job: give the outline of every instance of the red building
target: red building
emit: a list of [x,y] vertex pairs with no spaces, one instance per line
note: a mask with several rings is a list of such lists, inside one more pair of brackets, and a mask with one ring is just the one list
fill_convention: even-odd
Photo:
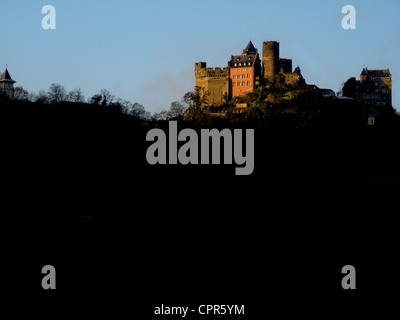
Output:
[[257,50],[250,41],[246,47],[241,55],[235,56],[231,55],[231,59],[228,63],[230,72],[229,76],[230,80],[229,82],[231,98],[242,95],[253,90],[254,87],[259,85],[261,74],[261,62]]

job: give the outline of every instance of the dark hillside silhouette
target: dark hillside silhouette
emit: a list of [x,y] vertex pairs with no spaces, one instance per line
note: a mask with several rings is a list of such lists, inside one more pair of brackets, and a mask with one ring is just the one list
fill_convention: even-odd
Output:
[[[197,202],[201,207],[206,205],[200,199],[222,198],[226,208],[234,205],[234,185],[241,184],[234,178],[233,166],[221,165],[200,166],[164,165],[149,166],[144,155],[149,144],[145,141],[146,133],[155,125],[168,132],[168,121],[145,121],[137,117],[125,114],[118,104],[110,105],[63,102],[46,104],[12,100],[2,102],[0,107],[5,159],[10,181],[19,189],[24,189],[24,196],[35,202],[42,196],[46,197],[46,204],[52,203],[56,206],[42,211],[53,217],[96,216],[114,220],[125,219],[132,221],[138,215],[143,216],[145,212],[137,213],[139,205],[156,206],[161,213],[164,209],[164,204],[174,204],[178,212],[183,212]],[[213,118],[205,114],[194,121],[179,120],[177,128],[191,127],[199,130],[204,127],[221,129],[226,128],[255,128],[255,171],[248,179],[252,182],[242,195],[249,201],[262,201],[261,194],[271,192],[282,198],[295,195],[301,197],[303,193],[324,191],[328,194],[344,188],[359,190],[373,188],[384,190],[399,187],[399,167],[397,163],[398,138],[400,134],[399,118],[393,113],[382,119],[379,126],[369,127],[360,120],[361,108],[355,101],[325,100],[305,110],[300,104],[296,108],[301,111],[287,113],[285,109],[277,109],[262,117],[248,117],[233,116],[229,119]],[[121,209],[131,201],[132,212]],[[220,185],[212,187],[216,178]]]
[[[278,111],[259,117],[214,118],[204,114],[193,120],[178,120],[178,128],[255,128],[255,169],[251,176],[235,176],[233,165],[148,165],[145,156],[148,144],[145,139],[148,130],[156,126],[168,133],[168,121],[148,121],[123,113],[120,107],[64,102],[53,104],[34,103],[14,100],[0,103],[0,120],[3,162],[4,204],[6,219],[11,216],[12,224],[3,222],[15,247],[14,255],[25,264],[16,266],[23,276],[25,286],[36,288],[43,263],[53,263],[57,269],[61,296],[56,305],[64,304],[65,291],[87,304],[110,303],[110,291],[117,301],[132,305],[131,297],[120,290],[138,290],[140,306],[161,301],[178,285],[181,291],[173,294],[176,299],[187,297],[187,291],[196,298],[205,291],[210,299],[223,296],[231,302],[239,296],[250,311],[262,313],[259,292],[250,289],[259,284],[274,287],[274,295],[287,296],[287,288],[291,288],[291,293],[315,300],[311,293],[318,287],[318,303],[329,304],[325,297],[337,294],[335,284],[319,284],[324,277],[332,278],[345,263],[361,263],[358,257],[384,255],[388,261],[396,232],[391,221],[399,185],[398,146],[399,118],[390,116],[374,127],[363,126],[358,117],[358,106],[351,102],[341,105],[329,102],[301,114]],[[40,307],[48,307],[48,293],[43,292]],[[382,262],[377,260],[368,270],[372,270]],[[377,230],[381,230],[384,236],[375,237]]]

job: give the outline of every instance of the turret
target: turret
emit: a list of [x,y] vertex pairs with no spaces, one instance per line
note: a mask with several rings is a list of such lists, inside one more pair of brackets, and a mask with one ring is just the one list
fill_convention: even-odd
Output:
[[15,89],[14,89],[13,85],[16,81],[13,80],[10,75],[7,69],[7,67],[5,71],[2,75],[0,79],[0,94],[7,96],[10,99],[14,98],[14,93]]
[[279,60],[279,43],[275,41],[266,41],[268,42],[263,42],[263,53],[262,57],[263,67],[263,75],[264,79],[268,79],[268,80],[272,81],[274,78],[279,72],[280,65]]

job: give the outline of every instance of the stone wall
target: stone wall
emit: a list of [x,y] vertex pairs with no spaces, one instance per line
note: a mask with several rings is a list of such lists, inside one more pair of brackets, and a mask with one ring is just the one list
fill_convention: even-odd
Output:
[[208,96],[208,106],[218,106],[224,104],[224,94],[229,95],[229,70],[227,67],[221,68],[207,68],[206,63],[204,62],[196,62],[195,65],[195,74],[196,86],[203,88]]

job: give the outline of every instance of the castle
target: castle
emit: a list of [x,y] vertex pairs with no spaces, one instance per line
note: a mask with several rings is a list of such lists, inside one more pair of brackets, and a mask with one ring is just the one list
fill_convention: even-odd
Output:
[[360,75],[360,80],[356,80],[354,76],[347,80],[343,87],[343,95],[349,97],[353,97],[369,106],[391,106],[392,102],[391,96],[392,86],[392,78],[389,69],[379,70],[369,70],[364,67]]
[[258,51],[250,41],[243,51],[241,55],[232,55],[226,68],[208,68],[205,62],[195,62],[195,73],[196,87],[202,88],[208,95],[208,105],[213,106],[219,106],[224,104],[227,100],[244,94],[252,91],[256,86],[277,80],[287,85],[300,86],[306,84],[299,67],[292,71],[292,60],[279,58],[279,42],[273,41],[263,42],[263,50],[261,60]]
[[3,95],[10,99],[14,98],[14,94],[15,90],[13,85],[16,83],[11,77],[6,67],[5,71],[0,78],[0,96]]

